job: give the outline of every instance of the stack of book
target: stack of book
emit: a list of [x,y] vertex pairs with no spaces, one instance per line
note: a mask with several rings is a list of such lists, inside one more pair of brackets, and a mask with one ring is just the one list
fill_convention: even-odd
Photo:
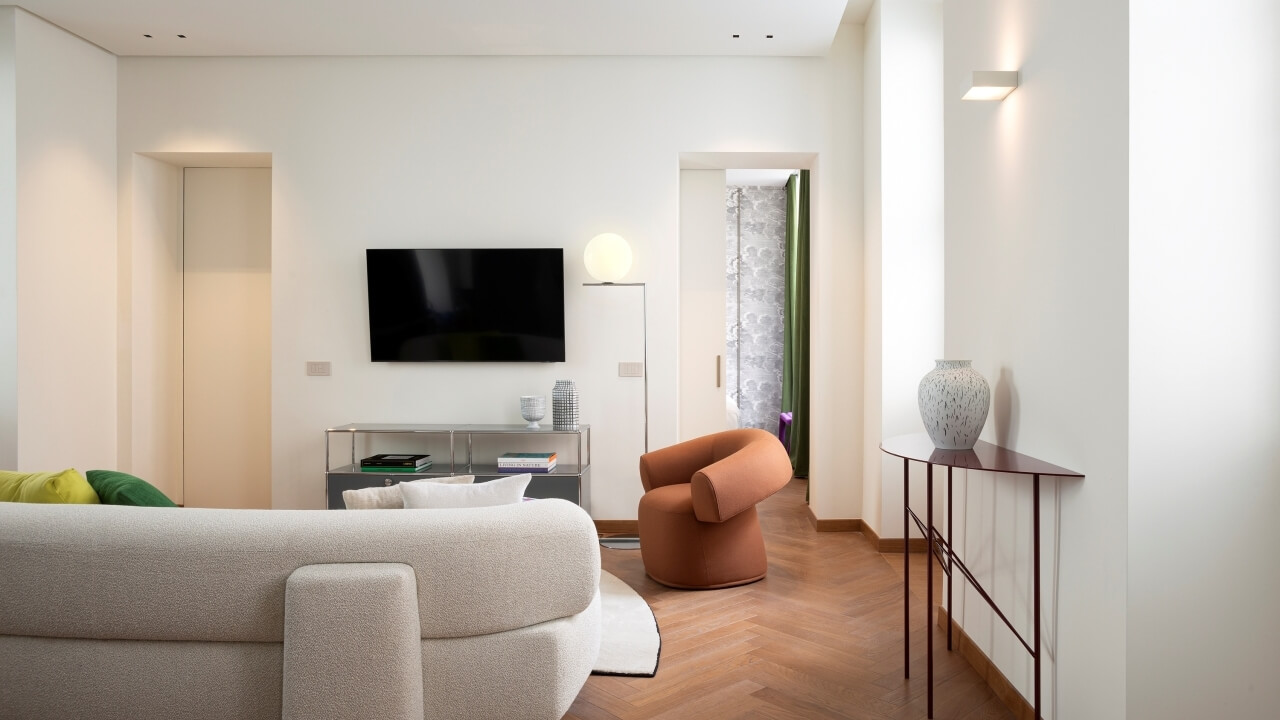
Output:
[[432,462],[429,455],[423,454],[378,454],[360,460],[360,471],[365,472],[376,472],[380,473],[391,472],[416,473],[425,471],[431,467]]
[[548,453],[510,452],[502,455],[497,459],[499,472],[526,473],[548,473],[555,469],[557,462],[557,454],[553,452]]

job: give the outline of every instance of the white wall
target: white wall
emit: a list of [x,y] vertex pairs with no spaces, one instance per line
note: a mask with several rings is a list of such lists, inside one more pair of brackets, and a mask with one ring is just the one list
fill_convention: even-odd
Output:
[[[875,5],[868,20],[867,164],[866,276],[867,348],[864,416],[866,420],[863,495],[864,521],[882,537],[902,537],[902,461],[878,450],[882,439],[923,430],[917,404],[918,383],[942,354],[944,317],[942,38],[942,3],[938,0],[899,0]],[[925,498],[922,466],[913,466],[913,505],[919,507]]]
[[769,84],[755,86],[771,88],[769,102],[754,104],[757,115],[765,109],[790,110],[812,115],[822,129],[821,135],[808,141],[820,150],[811,172],[811,282],[810,347],[810,506],[817,519],[862,518],[862,444],[853,439],[862,437],[863,312],[863,255],[862,90],[863,26],[842,23],[830,52],[821,90],[810,106],[772,106],[779,98]]
[[[1044,491],[1044,568],[1047,717],[1104,719],[1125,717],[1128,418],[1128,6],[1108,0],[1056,0],[1031,4],[973,0],[946,4],[944,34],[946,296],[946,356],[970,359],[993,386],[993,408],[983,438],[1088,475],[1082,480],[1062,482],[1059,497],[1050,481]],[[967,502],[957,541],[972,569],[1030,637],[1030,494],[1027,480],[972,473],[960,484]],[[1028,699],[1031,695],[1031,661],[973,592],[966,591],[956,613],[965,629]],[[1021,86],[1002,103],[961,102],[972,70],[1021,70]],[[1180,636],[1184,627],[1169,625],[1163,631]]]
[[119,427],[128,450],[122,450],[121,465],[132,473],[149,481],[177,503],[184,503],[182,478],[183,298],[180,214],[182,199],[182,170],[172,164],[135,154],[129,159],[133,181],[128,205],[133,234],[123,234],[120,282],[128,295],[122,314],[122,350],[123,379],[121,387],[122,405],[129,408]]
[[182,320],[182,483],[187,507],[271,508],[271,170],[267,168],[189,168],[183,171]]
[[881,298],[883,284],[881,278],[883,231],[882,204],[882,87],[883,73],[882,50],[882,3],[876,2],[869,11],[864,28],[863,166],[864,182],[864,326],[863,411],[862,521],[873,531],[879,533],[883,527],[881,513],[881,462],[879,444],[882,432],[882,319],[883,305]]
[[17,296],[16,145],[15,22],[16,8],[0,6],[0,468],[17,468]]
[[1179,717],[1273,717],[1280,699],[1274,671],[1280,666],[1275,600],[1280,594],[1280,567],[1270,553],[1280,544],[1274,513],[1280,505],[1280,413],[1280,291],[1276,281],[1280,252],[1280,5],[1266,0],[1222,0],[1208,11],[1149,0],[1130,2],[1130,74],[1129,423],[1127,717],[1133,720]]
[[[147,151],[272,151],[273,502],[276,507],[322,507],[323,428],[348,422],[519,422],[518,395],[548,392],[558,377],[578,379],[585,422],[593,424],[592,513],[599,518],[633,518],[640,489],[636,463],[643,439],[641,383],[615,376],[618,360],[639,360],[636,326],[601,314],[602,292],[580,285],[589,279],[579,259],[586,242],[601,231],[619,232],[631,242],[637,259],[628,280],[649,282],[651,447],[676,441],[678,158],[681,151],[816,151],[814,384],[814,468],[829,473],[826,490],[815,489],[815,511],[857,518],[862,490],[842,453],[862,423],[848,412],[860,402],[861,310],[861,278],[860,26],[847,26],[838,36],[829,58],[130,58],[120,60],[120,158]],[[368,360],[364,248],[430,246],[561,246],[566,247],[567,363],[553,365],[372,364]],[[306,360],[330,360],[333,378],[304,377]]]
[[[726,221],[725,200],[726,174],[724,170],[680,170],[680,260],[679,357],[678,440],[685,440],[728,429],[724,365],[726,352],[725,321],[726,285],[724,236]],[[716,357],[720,360],[720,381],[716,379]]]
[[17,348],[17,464],[21,469],[112,468],[117,463],[116,326],[116,58],[22,10],[15,11],[16,130]]

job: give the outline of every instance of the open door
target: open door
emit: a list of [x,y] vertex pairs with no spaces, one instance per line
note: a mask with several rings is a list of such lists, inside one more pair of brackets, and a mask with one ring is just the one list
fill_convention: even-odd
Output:
[[735,426],[730,421],[726,403],[725,370],[726,351],[725,194],[725,170],[680,170],[680,252],[679,415],[678,438],[684,440],[728,429]]

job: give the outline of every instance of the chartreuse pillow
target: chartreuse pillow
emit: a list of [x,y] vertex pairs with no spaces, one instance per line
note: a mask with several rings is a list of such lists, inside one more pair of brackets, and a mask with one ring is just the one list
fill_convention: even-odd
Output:
[[80,473],[73,468],[57,472],[22,473],[13,471],[0,471],[0,501],[43,503],[99,504],[100,500],[94,489]]
[[88,482],[104,504],[136,506],[163,507],[176,507],[175,503],[170,500],[162,491],[138,477],[122,472],[107,470],[90,470],[86,473]]

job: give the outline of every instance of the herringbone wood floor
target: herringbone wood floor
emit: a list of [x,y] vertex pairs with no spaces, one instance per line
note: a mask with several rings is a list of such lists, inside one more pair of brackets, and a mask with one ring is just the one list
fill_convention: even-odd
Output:
[[[843,718],[862,719],[925,718],[924,569],[912,573],[912,679],[903,679],[901,562],[881,555],[861,533],[818,533],[807,523],[804,480],[795,480],[759,507],[769,560],[769,576],[755,584],[715,591],[677,591],[660,585],[645,576],[639,551],[601,549],[603,567],[635,588],[652,606],[663,638],[659,666],[655,678],[590,677],[565,719],[598,720],[761,718],[780,719]],[[1013,718],[961,656],[945,651],[945,633],[935,629],[935,719]]]

